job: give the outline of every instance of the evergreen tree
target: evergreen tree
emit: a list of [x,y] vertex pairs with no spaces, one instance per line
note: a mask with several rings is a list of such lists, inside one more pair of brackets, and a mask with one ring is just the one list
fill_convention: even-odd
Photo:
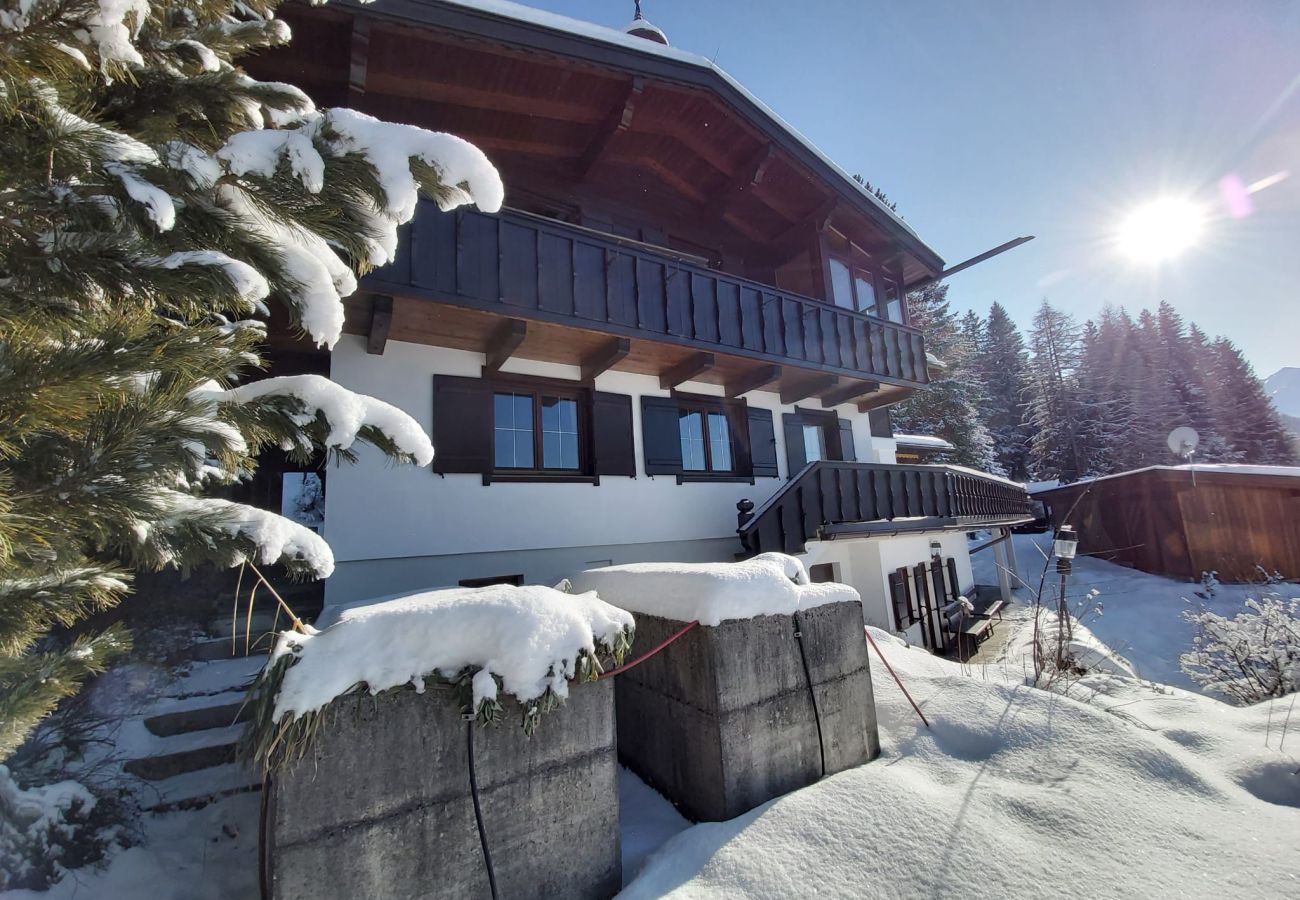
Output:
[[255,82],[232,63],[239,54],[287,42],[289,29],[273,16],[278,0],[179,0],[165,4],[33,0],[0,10],[0,422],[0,759],[8,755],[38,718],[129,644],[121,632],[66,631],[127,594],[131,568],[280,562],[305,575],[323,578],[333,567],[330,550],[314,533],[267,512],[207,496],[204,491],[248,474],[261,447],[280,446],[305,459],[318,451],[347,459],[356,440],[369,441],[397,460],[427,463],[433,450],[415,422],[394,408],[311,375],[250,381],[257,371],[265,299],[285,305],[295,325],[322,346],[333,346],[344,322],[341,298],[355,290],[355,270],[385,263],[395,251],[397,226],[412,216],[420,189],[449,207],[473,200],[491,211],[502,203],[500,179],[479,151],[454,137],[382,123],[348,110],[318,110],[292,86]]
[[1294,465],[1296,460],[1289,436],[1263,385],[1242,353],[1230,340],[1220,337],[1211,344],[1211,373],[1214,380],[1222,388],[1212,398],[1215,419],[1225,441],[1242,462],[1257,464]]
[[1024,481],[1029,478],[1030,431],[1025,422],[1028,397],[1027,354],[1022,336],[1004,307],[995,301],[982,328],[982,340],[972,366],[983,393],[978,406],[981,419],[991,437],[996,464],[1008,477]]
[[932,284],[908,295],[910,322],[925,332],[928,351],[943,363],[942,371],[935,375],[927,388],[914,394],[891,410],[895,430],[900,433],[931,435],[943,438],[954,445],[954,450],[940,456],[941,460],[981,469],[990,469],[994,466],[992,441],[977,414],[974,403],[977,396],[976,377],[971,368],[974,355],[947,300],[948,285]]
[[1044,300],[1035,316],[1030,336],[1032,355],[1029,368],[1031,400],[1028,421],[1034,430],[1031,448],[1031,468],[1036,477],[1070,482],[1093,473],[1096,444],[1092,434],[1098,417],[1080,390],[1079,371],[1082,358],[1082,330],[1073,317]]

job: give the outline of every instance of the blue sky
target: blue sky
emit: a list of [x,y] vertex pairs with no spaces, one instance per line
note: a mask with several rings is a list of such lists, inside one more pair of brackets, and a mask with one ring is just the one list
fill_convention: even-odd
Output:
[[[1281,0],[1202,2],[1195,0],[1019,0],[911,0],[904,2],[829,0],[644,0],[645,16],[665,30],[674,45],[712,58],[850,172],[860,172],[898,202],[899,211],[951,265],[1021,234],[1035,234],[1036,241],[951,279],[953,305],[981,311],[999,299],[1024,327],[1044,297],[1086,319],[1108,302],[1135,310],[1166,299],[1212,334],[1225,334],[1242,346],[1262,377],[1285,365],[1300,365],[1300,6]],[[1201,243],[1171,263],[1136,265],[1117,250],[1112,237],[1128,210],[1165,193],[1189,196],[1206,207],[1211,217]],[[632,18],[631,0],[533,0],[530,5],[619,28]],[[1220,198],[1219,179],[1234,175],[1247,185],[1286,171],[1291,177],[1251,195],[1252,213],[1230,218]]]

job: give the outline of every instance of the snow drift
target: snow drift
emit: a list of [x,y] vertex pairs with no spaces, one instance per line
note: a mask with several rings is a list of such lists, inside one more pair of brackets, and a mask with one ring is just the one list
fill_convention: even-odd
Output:
[[1024,685],[1019,674],[961,666],[905,646],[888,634],[873,630],[876,642],[927,714],[934,729],[924,729],[882,666],[872,668],[883,750],[882,758],[781,798],[729,822],[694,826],[663,845],[620,896],[634,900],[653,897],[943,897],[1294,897],[1300,881],[1300,736],[1281,742],[1291,697],[1242,710],[1174,689],[1153,689],[1133,679],[1090,675],[1087,703]]

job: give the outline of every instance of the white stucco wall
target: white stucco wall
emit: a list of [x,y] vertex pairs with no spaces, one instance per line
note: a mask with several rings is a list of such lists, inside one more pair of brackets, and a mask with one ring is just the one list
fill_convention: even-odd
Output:
[[[427,468],[389,465],[377,451],[363,447],[358,464],[329,470],[324,533],[340,562],[500,551],[735,538],[737,500],[748,498],[758,504],[786,483],[785,451],[780,416],[795,409],[773,393],[755,392],[745,395],[748,404],[773,410],[781,478],[759,478],[753,483],[677,483],[673,476],[602,477],[600,485],[531,483],[483,485],[480,475],[437,475]],[[343,386],[390,402],[413,416],[427,430],[431,429],[434,374],[479,376],[484,360],[483,354],[389,340],[383,355],[367,354],[363,337],[345,335],[332,354],[331,377]],[[667,396],[655,377],[610,371],[596,379],[596,389],[632,395],[638,473],[643,472],[639,396]],[[867,417],[851,405],[841,405],[834,413],[852,422],[858,460],[879,460]],[[578,379],[577,368],[512,358],[502,369],[508,373]],[[686,382],[679,390],[722,396],[721,386]]]

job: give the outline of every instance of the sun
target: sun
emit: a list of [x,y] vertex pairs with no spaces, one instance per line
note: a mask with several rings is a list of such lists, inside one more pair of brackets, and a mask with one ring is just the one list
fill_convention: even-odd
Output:
[[1204,233],[1205,213],[1200,206],[1187,199],[1166,197],[1153,201],[1133,211],[1121,225],[1117,235],[1117,243],[1120,250],[1136,262],[1153,263],[1163,262],[1179,255],[1196,244]]

